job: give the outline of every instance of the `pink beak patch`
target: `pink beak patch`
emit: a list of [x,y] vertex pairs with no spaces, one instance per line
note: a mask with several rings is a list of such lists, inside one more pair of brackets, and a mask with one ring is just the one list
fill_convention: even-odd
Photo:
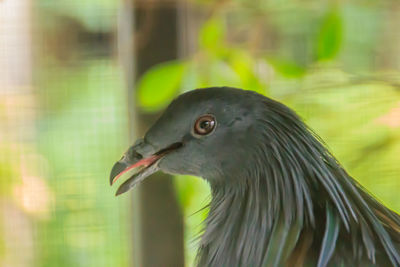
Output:
[[119,178],[120,177],[127,172],[135,168],[141,167],[142,166],[146,168],[147,167],[151,165],[161,157],[161,155],[153,155],[149,157],[144,159],[143,159],[128,167],[123,171],[120,173],[113,179],[112,184],[114,184]]

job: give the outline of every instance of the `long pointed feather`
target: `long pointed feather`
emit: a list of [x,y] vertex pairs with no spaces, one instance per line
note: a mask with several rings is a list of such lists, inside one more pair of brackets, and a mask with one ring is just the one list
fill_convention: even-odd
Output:
[[269,267],[273,267],[282,266],[282,265],[286,259],[285,257],[291,252],[296,244],[302,228],[300,224],[296,223],[288,224],[285,220],[282,215],[281,215],[274,225],[271,236],[269,240],[268,248],[262,266]]
[[320,267],[325,267],[328,263],[334,251],[336,245],[336,241],[338,236],[340,224],[340,220],[337,214],[335,214],[329,204],[327,204],[326,207],[326,224],[324,237],[323,239],[321,251],[319,257],[317,266]]

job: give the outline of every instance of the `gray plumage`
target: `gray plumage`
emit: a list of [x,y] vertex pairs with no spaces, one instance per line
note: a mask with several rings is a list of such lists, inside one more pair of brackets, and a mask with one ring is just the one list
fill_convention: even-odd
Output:
[[[195,90],[183,94],[173,101],[160,118],[139,142],[128,151],[124,158],[114,166],[111,176],[112,180],[124,170],[135,164],[143,165],[144,169],[123,184],[117,193],[125,192],[151,173],[160,169],[165,172],[176,174],[188,174],[203,177],[211,186],[212,198],[200,243],[197,260],[198,266],[400,266],[400,216],[378,202],[350,177],[319,139],[292,110],[280,103],[251,91],[224,87]],[[215,129],[207,135],[201,136],[193,132],[194,122],[205,113],[215,117]],[[150,157],[154,157],[153,161],[143,161]]]

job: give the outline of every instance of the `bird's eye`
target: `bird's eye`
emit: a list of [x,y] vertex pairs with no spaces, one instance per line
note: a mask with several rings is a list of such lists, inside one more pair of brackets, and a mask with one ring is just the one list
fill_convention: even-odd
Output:
[[194,128],[194,132],[199,135],[206,135],[212,132],[212,131],[215,127],[216,123],[214,116],[207,114],[208,115],[203,115],[198,118],[195,123]]

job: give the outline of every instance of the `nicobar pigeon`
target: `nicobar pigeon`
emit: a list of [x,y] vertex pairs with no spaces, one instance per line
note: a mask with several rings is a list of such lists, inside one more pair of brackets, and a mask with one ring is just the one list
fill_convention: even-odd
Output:
[[125,173],[135,174],[119,187],[117,195],[126,192],[151,174],[159,170],[167,173],[192,175],[204,178],[210,184],[212,197],[209,207],[209,212],[199,244],[197,259],[197,266],[233,267],[238,266],[252,267],[265,266],[319,266],[400,266],[400,216],[375,199],[347,173],[318,137],[302,121],[290,108],[276,101],[251,91],[225,87],[198,89],[184,93],[174,100],[142,139],[138,140],[112,168],[110,180],[111,184]]

